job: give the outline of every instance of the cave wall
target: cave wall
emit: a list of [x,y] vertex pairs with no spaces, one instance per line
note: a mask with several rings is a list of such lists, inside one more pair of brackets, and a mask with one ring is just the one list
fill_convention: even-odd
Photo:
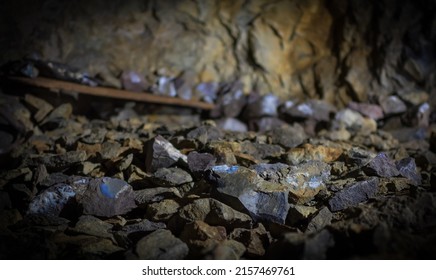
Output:
[[436,22],[434,15],[436,6],[435,1],[418,0],[413,1],[307,0],[258,1],[254,0],[222,1],[218,0],[140,1],[54,1],[50,0],[30,1],[19,0],[0,3],[0,63],[34,52],[40,53],[44,59],[63,62],[95,74],[99,73],[116,77],[124,70],[135,70],[152,80],[156,73],[173,77],[181,75],[195,83],[211,81],[231,81],[238,79],[244,83],[244,92],[257,91],[263,94],[271,92],[285,99],[321,98],[337,105],[344,105],[350,100],[374,102],[392,93],[413,104],[419,104],[428,99],[435,87],[434,78]]

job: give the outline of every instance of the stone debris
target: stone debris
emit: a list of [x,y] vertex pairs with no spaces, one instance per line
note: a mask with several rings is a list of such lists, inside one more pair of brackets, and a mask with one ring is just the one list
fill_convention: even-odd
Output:
[[126,182],[122,180],[113,178],[104,177],[100,179],[92,179],[89,183],[88,187],[78,201],[83,207],[84,214],[106,217],[110,217],[125,214],[136,207],[134,193],[132,187]]
[[[428,238],[434,231],[435,202],[434,187],[436,181],[434,145],[435,134],[431,102],[421,103],[406,95],[406,99],[397,94],[404,102],[419,103],[403,112],[390,112],[380,103],[349,102],[347,107],[336,107],[325,101],[315,100],[281,102],[275,95],[243,94],[241,83],[201,83],[195,88],[189,75],[159,72],[149,89],[157,92],[160,78],[163,94],[171,95],[174,90],[179,97],[195,96],[221,105],[208,116],[164,108],[165,114],[154,114],[155,107],[141,108],[140,104],[132,103],[108,111],[102,104],[93,109],[101,119],[88,119],[88,115],[75,115],[76,107],[62,101],[57,103],[32,94],[17,98],[0,99],[0,131],[5,148],[1,147],[0,202],[1,258],[21,258],[26,257],[68,259],[262,259],[295,258],[300,259],[398,257],[423,256],[424,248],[434,248]],[[415,247],[404,246],[414,240]]]
[[171,167],[180,161],[186,163],[187,163],[187,156],[183,154],[178,150],[169,142],[165,139],[162,136],[158,135],[149,143],[146,155],[146,168],[147,172],[154,172],[161,168]]
[[173,187],[192,182],[193,179],[189,173],[180,168],[174,167],[176,168],[161,168],[156,171],[153,175],[153,179],[152,179],[157,185],[165,187]]
[[410,181],[413,185],[417,186],[421,185],[422,181],[421,175],[420,174],[417,169],[416,163],[414,158],[408,157],[410,158],[405,158],[400,160],[396,163],[396,167],[399,172],[400,175],[404,177],[410,180]]
[[332,223],[333,215],[327,207],[324,207],[318,211],[313,217],[308,224],[306,230],[306,232],[310,233],[322,231],[321,230]]
[[359,203],[364,202],[371,198],[375,197],[378,190],[379,179],[375,178],[370,179],[365,181],[361,181],[349,186],[338,192],[329,200],[329,204],[330,210],[334,212],[345,209],[349,207],[358,205]]
[[384,116],[383,109],[379,106],[375,104],[363,103],[350,102],[348,105],[349,108],[358,112],[367,117],[377,121],[378,120],[383,118]]
[[273,128],[269,133],[273,144],[280,145],[285,148],[293,148],[301,144],[306,140],[308,136],[305,132],[303,127],[297,123],[291,126],[287,125],[280,127]]
[[289,187],[289,194],[290,200],[295,203],[300,204],[305,203],[311,200],[322,190],[326,188],[326,183],[329,178],[330,174],[331,167],[327,164],[323,162],[319,161],[309,161],[311,162],[304,163],[297,166],[291,166],[288,172],[282,180],[283,184]]
[[251,228],[252,224],[252,220],[249,215],[242,213],[219,201],[211,198],[199,198],[192,203],[186,205],[180,209],[170,222],[170,223],[174,228],[178,228],[182,225],[199,220],[207,223],[210,225],[223,225],[226,229],[231,230],[235,228]]
[[379,153],[376,157],[371,160],[365,167],[365,173],[366,173],[370,176],[375,176],[384,177],[388,178],[397,176],[400,174],[396,166],[394,161],[388,157],[386,153]]
[[396,96],[390,96],[383,99],[382,99],[380,104],[383,109],[383,110],[386,115],[397,114],[406,112],[407,108],[403,101],[401,101],[401,99]]
[[288,196],[289,190],[286,186],[264,180],[253,171],[244,167],[230,166],[218,166],[212,169],[211,179],[216,185],[215,194],[218,199],[227,203],[232,207],[242,212],[248,213],[255,221],[272,221],[280,223],[284,223],[289,207]]
[[248,229],[238,228],[230,233],[229,238],[241,242],[246,248],[246,253],[247,257],[260,257],[264,256],[265,252],[265,248],[269,246],[271,241],[271,237],[268,232],[262,224],[258,224],[256,228],[252,229]]
[[123,71],[121,78],[122,87],[127,90],[130,91],[138,92],[142,92],[148,89],[148,87],[147,83],[142,75],[134,71]]
[[203,172],[215,165],[216,161],[216,159],[212,154],[208,153],[199,153],[195,151],[194,151],[190,153],[189,153],[187,157],[188,165],[191,172]]
[[29,205],[28,214],[41,214],[48,215],[59,216],[64,209],[70,203],[75,199],[76,193],[74,189],[70,185],[64,184],[58,184],[54,186],[47,189],[37,196],[31,201]]

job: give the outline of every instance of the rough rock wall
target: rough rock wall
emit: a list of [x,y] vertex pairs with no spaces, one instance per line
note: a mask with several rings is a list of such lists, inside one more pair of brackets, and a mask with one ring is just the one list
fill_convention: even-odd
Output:
[[238,0],[120,1],[60,1],[42,0],[38,1],[11,1],[0,3],[0,63],[34,51],[40,52],[45,59],[64,62],[93,73],[117,76],[124,70],[134,70],[148,77],[156,73],[172,76],[183,74],[195,83],[209,81],[231,81],[240,78],[246,92],[256,90],[262,93],[272,92],[286,99],[322,98],[338,105],[346,103],[350,100],[369,101],[394,93],[406,99],[426,99],[435,86],[434,79],[436,22],[434,15],[436,5],[434,1],[418,0],[411,1],[309,0]]

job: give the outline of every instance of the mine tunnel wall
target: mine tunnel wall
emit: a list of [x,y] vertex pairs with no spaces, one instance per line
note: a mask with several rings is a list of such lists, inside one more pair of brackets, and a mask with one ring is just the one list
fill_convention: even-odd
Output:
[[93,74],[102,73],[116,77],[124,70],[134,70],[148,77],[156,73],[173,77],[181,75],[194,83],[210,81],[232,81],[238,79],[243,82],[245,92],[257,91],[262,94],[271,92],[285,99],[319,98],[340,106],[352,100],[364,102],[376,102],[387,95],[396,94],[405,100],[418,104],[432,98],[435,87],[435,38],[436,34],[435,1],[393,1],[389,0],[375,1],[346,0],[222,1],[181,0],[177,1],[20,1],[3,1],[0,5],[0,63],[32,53],[40,53],[43,58],[66,63]]

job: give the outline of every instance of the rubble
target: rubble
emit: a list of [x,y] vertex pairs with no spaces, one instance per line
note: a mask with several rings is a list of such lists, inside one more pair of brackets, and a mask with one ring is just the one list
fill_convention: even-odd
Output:
[[78,202],[82,205],[85,214],[106,217],[110,217],[124,214],[136,207],[133,190],[131,186],[124,181],[119,179],[105,177],[100,179],[92,179],[89,183],[88,187],[80,198],[78,198]]
[[379,180],[374,177],[365,181],[361,181],[349,186],[338,192],[329,200],[329,204],[330,210],[334,212],[342,210],[352,206],[355,206],[362,202],[364,202],[371,198],[375,197],[376,193],[377,193]]
[[248,213],[255,221],[272,221],[280,223],[284,223],[289,206],[288,198],[289,190],[287,187],[276,183],[266,181],[259,177],[257,173],[243,167],[216,166],[212,171],[211,179],[216,185],[215,192],[215,196],[219,199],[227,203],[232,207],[242,212]]
[[[233,113],[222,106],[216,119],[203,119],[196,115],[154,115],[131,104],[109,112],[94,112],[98,115],[108,114],[106,119],[88,119],[87,115],[75,115],[73,106],[61,101],[57,105],[41,97],[29,94],[10,102],[19,111],[1,111],[0,129],[8,147],[0,155],[5,158],[0,175],[0,222],[2,257],[77,258],[105,259],[112,258],[147,259],[235,259],[296,258],[300,259],[398,257],[422,254],[427,233],[432,234],[435,172],[436,157],[433,152],[434,132],[429,118],[423,117],[412,119],[412,112],[380,114],[380,104],[366,103],[349,103],[348,108],[337,108],[322,101],[287,102],[281,105],[273,95],[259,96],[239,96],[240,86],[232,83],[219,85],[204,83],[191,93],[195,95],[205,90],[204,98],[213,101],[215,92],[220,102],[236,102]],[[383,131],[383,126],[395,127],[392,122],[410,120],[407,124],[419,137]],[[176,77],[173,81],[177,93],[190,91]],[[417,246],[412,248],[403,245],[415,238]],[[391,248],[391,241],[400,249]]]

